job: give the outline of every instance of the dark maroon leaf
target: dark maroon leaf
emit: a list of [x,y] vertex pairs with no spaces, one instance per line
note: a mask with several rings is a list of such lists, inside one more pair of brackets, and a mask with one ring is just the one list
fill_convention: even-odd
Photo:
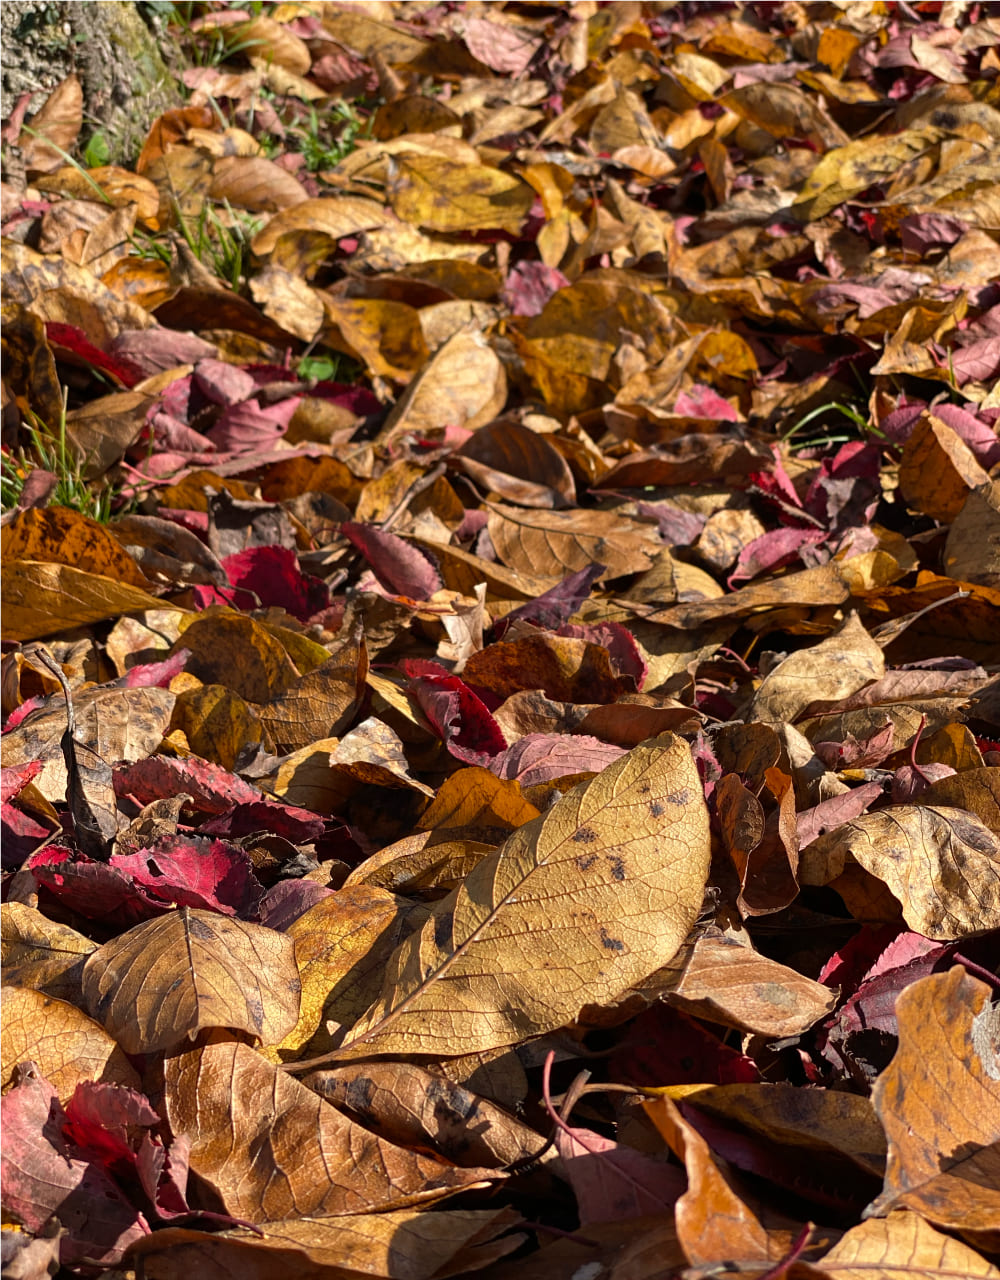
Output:
[[607,567],[601,564],[593,564],[570,575],[535,599],[508,612],[494,624],[494,639],[500,640],[515,620],[532,622],[541,627],[555,629],[566,623],[589,596],[591,588]]
[[279,931],[285,931],[292,922],[324,898],[332,895],[335,891],[311,880],[298,879],[279,881],[268,889],[261,902],[259,920],[261,924]]

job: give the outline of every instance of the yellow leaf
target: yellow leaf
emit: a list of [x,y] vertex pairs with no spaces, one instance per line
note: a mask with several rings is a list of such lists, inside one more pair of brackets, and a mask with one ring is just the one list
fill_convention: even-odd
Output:
[[496,853],[480,860],[460,888],[433,906],[433,916],[421,930],[402,943],[387,964],[381,996],[351,1032],[345,1046],[363,1053],[450,1056],[491,1049],[550,1031],[573,1019],[585,1005],[611,1002],[672,959],[700,910],[710,857],[708,817],[699,779],[686,742],[669,733],[633,750],[596,777],[567,793],[543,816],[518,829]]

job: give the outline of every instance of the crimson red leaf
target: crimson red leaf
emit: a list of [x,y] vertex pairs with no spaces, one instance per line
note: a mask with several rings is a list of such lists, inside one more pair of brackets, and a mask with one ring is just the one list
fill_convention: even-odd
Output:
[[69,362],[92,367],[109,376],[126,388],[131,389],[144,377],[143,371],[137,363],[125,356],[107,354],[91,343],[82,330],[76,326],[48,320],[45,324],[46,337],[60,359],[67,354],[77,358]]
[[[331,603],[329,591],[322,580],[302,574],[295,552],[288,548],[274,545],[252,547],[226,557],[221,562],[233,587],[251,593],[245,607],[252,608],[273,606],[283,608],[290,614],[304,622]],[[202,587],[195,590],[196,597],[210,590]]]
[[407,688],[433,729],[441,737],[452,756],[466,764],[489,765],[491,758],[504,751],[507,744],[498,724],[484,703],[459,677],[430,675],[411,680]]
[[161,754],[116,769],[114,774],[115,792],[120,797],[129,797],[140,806],[184,793],[192,797],[192,807],[203,813],[218,814],[228,812],[233,805],[249,804],[266,799],[261,791],[214,763],[195,757],[179,760]]

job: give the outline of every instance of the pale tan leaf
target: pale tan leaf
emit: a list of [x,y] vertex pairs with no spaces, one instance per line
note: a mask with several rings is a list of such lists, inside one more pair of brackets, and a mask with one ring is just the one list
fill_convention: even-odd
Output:
[[392,409],[378,437],[383,442],[405,431],[424,433],[453,424],[473,430],[492,420],[502,410],[507,394],[507,382],[502,363],[480,332],[458,332],[442,345],[410,384]]
[[[73,695],[77,740],[92,748],[104,761],[124,761],[130,763],[144,759],[155,751],[168,729],[176,697],[170,690],[153,687],[116,688],[98,686]],[[66,728],[66,709],[61,697],[50,709],[38,710],[2,737],[2,761],[5,768],[39,759],[45,761],[42,771],[32,783],[46,799],[54,803],[66,801],[67,776],[60,740]]]
[[801,884],[829,884],[854,862],[883,882],[901,904],[903,916],[910,928],[926,937],[944,941],[976,935],[1000,927],[1000,839],[968,811],[956,808],[909,805],[897,805],[857,817],[811,843],[802,853],[799,870]]
[[84,965],[83,990],[87,1006],[129,1053],[150,1053],[173,1046],[205,1029],[219,1027],[248,1032],[267,1043],[276,1043],[295,1025],[299,1010],[300,984],[291,940],[278,932],[204,910],[183,908],[134,927],[97,950]]
[[490,503],[487,527],[498,555],[506,565],[519,572],[563,577],[597,562],[605,566],[604,577],[612,578],[649,569],[662,546],[656,527],[610,511],[586,510],[559,511],[527,510]]
[[851,613],[847,621],[839,631],[817,644],[795,652],[769,671],[757,691],[747,718],[752,721],[771,722],[792,722],[813,702],[833,702],[856,693],[860,688],[881,678],[885,672],[885,659],[882,649],[871,637],[855,613]]

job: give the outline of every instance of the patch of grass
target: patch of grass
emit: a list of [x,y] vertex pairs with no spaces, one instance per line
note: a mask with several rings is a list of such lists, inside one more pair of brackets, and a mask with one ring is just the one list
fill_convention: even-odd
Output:
[[[838,402],[830,402],[814,409],[804,415],[781,438],[781,442],[789,447],[793,452],[809,448],[826,447],[848,443],[853,440],[871,438],[884,439],[884,434],[871,424],[864,413],[855,405]],[[809,432],[802,438],[790,443],[801,431],[813,423],[830,417],[846,420],[854,429],[847,428],[843,433],[816,435]]]
[[333,106],[325,120],[321,121],[316,109],[310,105],[308,116],[299,127],[299,148],[305,160],[306,168],[311,172],[333,168],[356,148],[358,139],[366,136],[371,121],[362,119],[353,105],[341,101]]
[[17,507],[29,476],[35,470],[49,471],[57,477],[57,482],[49,500],[52,505],[69,507],[101,523],[107,523],[121,506],[121,490],[106,481],[89,481],[84,477],[85,465],[75,456],[67,440],[65,400],[55,432],[51,431],[37,416],[28,411],[22,429],[28,442],[14,450],[5,449],[0,457],[0,510],[7,511]]
[[300,358],[297,367],[297,375],[303,381],[356,383],[364,372],[358,362],[345,354],[333,351],[326,351],[318,355],[306,354]]
[[210,205],[204,204],[197,218],[193,221],[185,218],[175,204],[175,209],[179,231],[188,246],[201,263],[237,291],[244,277],[252,238],[263,224],[262,220],[233,210],[227,201],[224,205],[228,218],[224,221]]

